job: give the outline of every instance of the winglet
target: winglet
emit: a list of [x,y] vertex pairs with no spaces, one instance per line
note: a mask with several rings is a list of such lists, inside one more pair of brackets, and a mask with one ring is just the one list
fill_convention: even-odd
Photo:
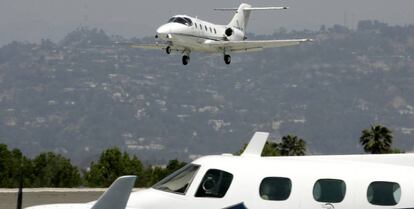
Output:
[[269,133],[265,132],[256,132],[250,141],[244,152],[243,152],[241,156],[251,156],[260,157],[267,140],[269,136]]
[[109,188],[97,201],[93,206],[91,209],[125,209],[132,189],[134,185],[136,178],[136,176],[122,176],[117,179]]

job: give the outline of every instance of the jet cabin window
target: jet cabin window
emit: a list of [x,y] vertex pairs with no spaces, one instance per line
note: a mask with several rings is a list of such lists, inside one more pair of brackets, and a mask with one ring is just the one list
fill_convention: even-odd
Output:
[[203,178],[196,193],[195,197],[205,197],[220,198],[224,197],[229,188],[233,178],[233,175],[227,172],[221,170],[213,169],[209,169]]
[[189,187],[192,181],[200,166],[191,164],[189,164],[184,167],[180,169],[172,174],[168,176],[153,186],[153,188],[158,190],[175,193],[184,195]]
[[372,182],[369,186],[367,193],[367,197],[369,202],[374,205],[385,206],[393,206],[398,204],[401,198],[401,189],[399,184],[398,183],[390,182]]
[[275,177],[268,177],[264,179],[263,179],[260,185],[260,197],[265,200],[279,201],[283,201],[288,199],[291,193],[292,185],[292,184],[291,180],[287,178]]
[[319,202],[333,203],[337,203],[342,202],[345,196],[346,192],[346,185],[344,181],[336,179],[320,179],[314,184],[313,193],[314,199]]
[[190,18],[184,17],[172,17],[168,22],[170,23],[175,22],[173,23],[178,23],[183,24],[187,26],[192,26],[193,24]]

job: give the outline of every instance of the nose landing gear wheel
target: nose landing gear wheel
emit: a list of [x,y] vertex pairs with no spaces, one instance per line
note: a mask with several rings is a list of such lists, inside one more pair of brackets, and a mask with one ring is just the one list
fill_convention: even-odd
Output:
[[171,47],[169,45],[166,49],[166,53],[169,54],[171,53]]
[[182,57],[182,61],[183,65],[187,65],[189,63],[190,59],[191,58],[187,55],[185,55]]
[[231,56],[229,55],[224,55],[224,60],[227,65],[229,65],[231,62]]

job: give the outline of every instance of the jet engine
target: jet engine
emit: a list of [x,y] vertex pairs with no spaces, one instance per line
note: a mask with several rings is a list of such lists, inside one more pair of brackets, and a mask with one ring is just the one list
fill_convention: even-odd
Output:
[[230,27],[228,27],[224,32],[224,37],[228,40],[236,41],[241,40],[245,39],[243,38],[245,37],[243,32],[236,28]]
[[234,34],[234,30],[231,28],[227,28],[225,31],[225,35],[228,37],[232,36]]

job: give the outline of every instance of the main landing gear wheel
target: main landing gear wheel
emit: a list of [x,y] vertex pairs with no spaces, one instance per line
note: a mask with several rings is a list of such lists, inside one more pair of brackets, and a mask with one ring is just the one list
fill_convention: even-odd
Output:
[[229,55],[224,55],[224,60],[227,65],[229,65],[231,62],[231,56]]
[[169,46],[167,47],[166,48],[166,52],[167,54],[171,54],[171,47]]
[[189,63],[190,59],[191,58],[187,55],[185,55],[182,57],[182,61],[183,65],[187,65]]

